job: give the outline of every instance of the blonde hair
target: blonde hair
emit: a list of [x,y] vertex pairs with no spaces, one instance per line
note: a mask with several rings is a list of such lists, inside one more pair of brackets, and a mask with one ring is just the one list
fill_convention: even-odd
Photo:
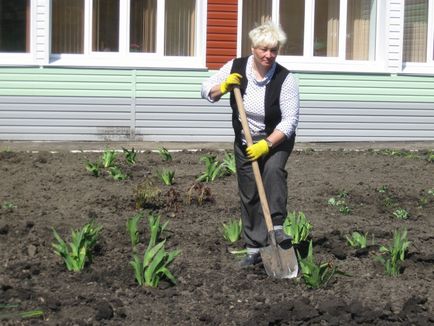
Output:
[[286,43],[287,38],[285,33],[282,29],[280,25],[277,24],[270,20],[266,20],[262,25],[258,26],[251,30],[248,34],[252,44],[253,48],[260,46],[278,46],[279,48]]

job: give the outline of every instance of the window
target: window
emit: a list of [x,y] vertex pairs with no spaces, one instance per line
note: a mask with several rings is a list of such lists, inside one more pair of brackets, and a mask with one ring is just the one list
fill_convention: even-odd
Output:
[[30,52],[30,0],[23,0],[3,1],[0,1],[0,52],[13,53],[26,53]]
[[84,49],[84,0],[77,0],[73,1],[69,0],[52,0],[52,28],[51,26],[52,33],[52,53],[65,53],[78,54],[83,53]]
[[[51,35],[51,62],[68,63],[73,61],[99,65],[109,64],[122,65],[157,66],[184,66],[188,64],[195,66],[205,64],[197,60],[199,56],[204,56],[203,51],[198,51],[200,47],[205,47],[204,40],[205,31],[203,27],[206,19],[201,18],[206,7],[204,1],[190,0],[52,0]],[[80,54],[80,57],[74,56]]]
[[428,16],[428,0],[405,0],[404,25],[403,48],[403,62],[427,62]]
[[250,46],[247,34],[252,27],[262,22],[265,18],[269,17],[280,24],[287,35],[287,42],[280,51],[279,61],[293,62],[326,63],[334,62],[339,65],[355,66],[360,65],[368,66],[377,60],[377,45],[379,41],[378,35],[380,35],[377,13],[379,9],[385,10],[384,2],[375,0],[273,0],[269,1],[259,0],[243,0],[242,5],[242,38],[241,55],[248,55],[250,51]]

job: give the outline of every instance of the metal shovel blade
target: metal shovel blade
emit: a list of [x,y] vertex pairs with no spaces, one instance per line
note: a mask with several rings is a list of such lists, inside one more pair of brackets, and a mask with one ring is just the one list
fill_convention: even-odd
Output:
[[265,247],[260,248],[260,252],[264,267],[268,275],[272,277],[279,278],[288,278],[288,279],[297,277],[298,273],[298,264],[294,248],[292,244],[288,245],[283,244],[277,244],[274,235],[274,231],[269,234],[273,233],[272,239],[270,239],[271,244]]

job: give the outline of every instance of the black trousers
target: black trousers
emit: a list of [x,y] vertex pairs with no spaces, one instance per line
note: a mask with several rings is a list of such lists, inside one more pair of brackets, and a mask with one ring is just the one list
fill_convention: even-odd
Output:
[[[247,247],[256,248],[265,247],[268,243],[268,234],[259,197],[251,163],[247,158],[245,150],[246,146],[235,140],[234,147],[234,151],[236,163],[238,185],[241,204],[241,215],[243,226],[243,236]],[[288,193],[286,163],[293,149],[295,140],[295,135],[286,140],[270,151],[268,155],[259,159],[258,162],[274,227],[282,224],[287,215],[287,203]]]

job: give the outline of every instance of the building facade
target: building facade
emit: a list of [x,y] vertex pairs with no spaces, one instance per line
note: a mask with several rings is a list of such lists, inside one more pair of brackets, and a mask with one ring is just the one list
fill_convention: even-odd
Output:
[[197,141],[233,141],[228,97],[213,105],[200,98],[200,83],[231,58],[250,54],[247,31],[268,17],[281,24],[289,39],[278,56],[278,61],[297,76],[300,86],[301,108],[297,141],[401,141],[434,140],[434,0],[126,0],[1,0],[0,5],[0,140],[94,140]]

